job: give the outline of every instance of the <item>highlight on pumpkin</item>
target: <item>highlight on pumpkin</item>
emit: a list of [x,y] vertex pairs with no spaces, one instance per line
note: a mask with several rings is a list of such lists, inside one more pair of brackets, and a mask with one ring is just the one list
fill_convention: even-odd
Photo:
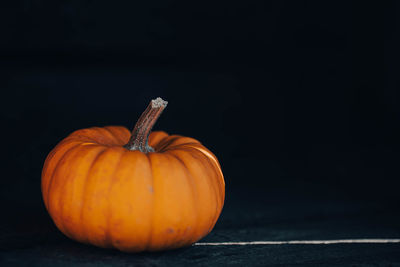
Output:
[[70,238],[80,242],[106,248],[113,248],[128,252],[153,251],[173,249],[191,245],[205,236],[213,229],[223,208],[225,195],[225,183],[221,167],[215,155],[194,138],[168,134],[162,131],[151,131],[154,125],[167,105],[167,101],[157,98],[150,102],[131,132],[123,126],[94,127],[75,131],[58,143],[47,157],[43,166],[41,187],[45,206],[58,229]]

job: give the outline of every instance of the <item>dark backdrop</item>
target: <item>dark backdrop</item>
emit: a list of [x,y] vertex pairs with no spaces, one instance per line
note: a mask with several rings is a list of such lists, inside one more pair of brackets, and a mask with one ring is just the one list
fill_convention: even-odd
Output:
[[151,99],[160,96],[170,103],[155,127],[169,132],[193,137],[199,140],[219,157],[226,180],[226,205],[217,228],[266,224],[277,218],[290,218],[292,213],[307,213],[312,208],[311,217],[324,218],[333,212],[353,217],[352,205],[358,206],[357,210],[372,211],[368,218],[390,216],[398,218],[399,188],[400,109],[399,104],[399,4],[390,2],[314,1],[238,1],[202,3],[171,1],[130,1],[125,3],[105,1],[4,1],[0,10],[0,73],[3,167],[0,190],[5,213],[4,220],[15,228],[26,220],[50,223],[42,203],[40,188],[40,174],[46,154],[63,138],[74,130],[91,126],[122,125],[132,128],[136,120]]

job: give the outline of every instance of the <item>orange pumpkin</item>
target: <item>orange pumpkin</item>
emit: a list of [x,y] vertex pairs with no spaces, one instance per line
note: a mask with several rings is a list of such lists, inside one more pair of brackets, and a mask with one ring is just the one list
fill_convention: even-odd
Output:
[[45,205],[56,226],[67,236],[77,241],[107,248],[116,248],[122,251],[131,252],[164,250],[188,246],[202,238],[212,230],[221,212],[224,203],[225,183],[218,160],[211,152],[195,139],[176,135],[169,135],[161,131],[149,132],[168,102],[158,98],[152,101],[140,118],[131,134],[126,128],[118,126],[99,127],[77,130],[61,141],[47,156],[42,173],[42,192]]

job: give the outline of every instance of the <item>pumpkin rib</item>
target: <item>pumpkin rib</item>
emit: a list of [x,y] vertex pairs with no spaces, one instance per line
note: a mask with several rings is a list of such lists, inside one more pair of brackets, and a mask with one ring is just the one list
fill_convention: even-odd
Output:
[[172,150],[174,150],[178,149],[178,150],[182,147],[186,146],[190,147],[190,145],[198,145],[203,146],[199,143],[191,142],[193,143],[189,143],[175,144],[170,145],[167,147],[163,149],[165,150],[159,153],[161,153],[166,152]]
[[85,143],[91,143],[101,145],[103,144],[101,144],[92,138],[87,136],[81,135],[75,135],[73,136],[68,136],[65,140],[78,142]]
[[123,140],[116,135],[107,127],[103,127],[102,129],[103,129],[110,133],[112,137],[116,142],[121,144],[121,145],[123,144]]
[[78,130],[72,133],[69,137],[70,138],[77,138],[77,140],[88,142],[92,142],[101,145],[112,146],[116,146],[115,137],[108,131],[102,127],[92,127],[86,129]]
[[127,127],[119,126],[113,126],[113,129],[118,130],[118,131],[122,136],[124,143],[127,143],[129,140],[131,135],[131,131],[126,128]]
[[[121,146],[125,145],[128,141],[125,140],[124,135],[125,134],[121,134],[118,128],[119,127],[113,126],[107,126],[103,128],[110,132],[113,136],[116,142],[116,145]],[[128,139],[129,141],[129,138]]]
[[[46,208],[47,210],[48,200],[48,196],[49,188],[54,171],[55,170],[59,160],[69,149],[76,145],[80,143],[81,142],[75,141],[65,141],[63,140],[51,151],[45,161],[45,167],[43,168],[42,175],[42,193]],[[71,147],[67,148],[59,157],[59,158],[52,168],[50,163],[54,161],[54,157],[56,157],[62,148],[63,148],[67,145],[69,145],[72,144]],[[74,144],[73,145],[74,142],[78,142]]]
[[[55,195],[54,190],[55,192],[54,186],[55,180],[58,178],[57,175],[60,170],[60,168],[66,159],[72,155],[79,152],[78,148],[80,147],[81,143],[80,143],[75,146],[67,150],[59,160],[57,163],[57,165],[54,170],[48,190],[48,204],[49,202],[48,209],[50,214],[54,214],[54,208],[58,200],[59,203],[60,201],[60,195],[63,195],[61,194],[57,194],[57,200],[55,200],[51,197]],[[66,229],[64,227],[60,214],[57,212],[55,213],[59,216],[53,217],[52,217],[62,232],[65,233]]]
[[160,149],[165,143],[167,138],[171,136],[167,134],[167,135],[163,137],[154,144],[154,147],[153,147],[156,153],[158,153],[162,150]]
[[[152,242],[153,236],[154,215],[154,205],[155,203],[154,198],[151,205],[151,207],[149,207],[149,210],[151,210],[150,221],[150,229],[149,234],[147,240],[148,240],[146,245],[144,246],[144,250],[148,251],[150,247]],[[156,189],[154,186],[154,175],[152,165],[152,161],[150,155],[152,154],[148,153],[150,154],[145,154],[148,160],[151,172],[150,170],[150,172],[153,190],[155,193]]]
[[[65,212],[65,207],[67,194],[65,194],[66,186],[73,175],[75,170],[76,170],[75,161],[77,160],[73,157],[69,163],[70,164],[75,167],[75,168],[69,168],[67,174],[63,178],[60,183],[59,188],[60,186],[60,191],[64,194],[60,194],[59,197],[58,203],[59,207],[58,206],[59,211],[59,215],[61,219],[60,222],[62,224],[62,228],[65,229],[65,233],[68,237],[72,236],[68,228],[66,227],[65,222],[65,217],[66,219]],[[76,152],[77,153],[82,153],[81,149],[80,151]]]
[[[50,176],[47,188],[46,195],[47,203],[50,203],[49,198],[50,198],[50,194],[53,181],[55,173],[56,173],[58,166],[59,168],[60,163],[67,153],[71,151],[75,148],[79,146],[80,146],[81,143],[80,142],[76,144],[69,148],[61,155],[56,164],[51,175]],[[49,208],[48,206],[48,209],[50,212]],[[57,149],[57,148],[58,147],[54,148]],[[50,158],[49,160],[51,160]]]
[[[193,177],[185,162],[177,155],[175,154],[175,150],[173,151],[168,151],[170,155],[171,155],[177,159],[182,165],[187,175],[188,184],[190,185],[190,189],[192,193],[192,199],[193,205],[195,208],[194,212],[195,216],[194,225],[192,226],[190,234],[195,233],[195,235],[194,239],[197,239],[196,232],[197,232],[198,210],[199,210],[198,203],[198,194],[196,189],[195,188]],[[191,243],[194,242],[191,239]]]
[[160,142],[164,138],[169,136],[166,132],[162,131],[155,131],[150,133],[148,140],[149,144],[149,145],[154,148],[155,151],[157,151],[157,149],[156,147]]
[[[156,244],[153,244],[153,250],[160,250],[160,248],[167,247],[174,243],[174,238],[175,240],[176,236],[172,237],[168,235],[169,236],[164,236],[164,237],[161,243],[160,242],[160,231],[157,231],[157,235]],[[156,157],[158,162],[159,167],[162,171],[164,166],[159,164],[167,160],[171,160],[164,154],[158,154],[160,153],[156,154],[153,154],[153,157]],[[157,176],[157,180],[156,185],[160,185],[161,182],[162,188],[165,188],[165,186],[168,186],[169,180],[167,177],[161,177],[159,176],[160,172],[158,172],[156,176]],[[161,208],[165,207],[165,203],[163,203],[158,200],[156,205],[157,211],[164,215],[165,215],[165,212],[162,208],[163,212],[159,211],[161,205]],[[161,191],[159,191],[157,196],[158,198],[159,199],[163,196],[165,197],[165,189]],[[177,218],[180,218],[182,214],[182,209],[178,209],[180,210],[177,213]],[[170,206],[171,210],[173,210],[175,206]],[[168,164],[165,164],[170,166],[169,161]],[[161,171],[161,173],[165,173],[163,172]]]
[[[220,202],[219,198],[219,194],[216,193],[220,191],[215,189],[215,184],[209,176],[210,175],[207,175],[205,180],[207,180],[208,185],[211,187],[214,194],[211,194],[214,196],[215,204],[215,209],[213,218],[217,217],[219,216]],[[206,158],[208,159],[206,155],[196,149],[192,148],[190,150],[197,153],[188,153],[188,154],[196,159],[197,158],[193,156],[196,155],[200,155],[202,156],[198,159],[204,158],[202,159]],[[197,160],[203,167],[204,170],[206,170],[206,173],[210,173],[208,166],[205,165],[203,160]],[[210,225],[206,234],[209,233],[212,229],[214,225],[213,224],[214,218]],[[186,148],[184,149],[189,149],[187,148]]]
[[[223,198],[224,200],[224,196],[221,189],[221,185],[219,182],[219,175],[217,175],[217,179],[213,179],[211,179],[212,183],[214,183],[214,180],[219,184],[217,184],[218,198],[218,206],[221,211],[224,204]],[[210,232],[215,225],[219,217],[220,213],[220,210],[216,215],[213,222],[211,227],[209,231]],[[215,168],[215,162],[210,159],[206,154],[207,161],[214,167],[214,170],[216,169],[220,170],[220,169],[217,165],[217,168]],[[204,154],[203,151],[200,150],[200,152]],[[215,170],[213,173],[216,174]],[[223,173],[221,171],[219,172]]]
[[[82,204],[82,200],[84,196],[84,183],[91,165],[101,151],[104,150],[104,146],[95,144],[91,145],[82,145],[82,154],[81,163],[77,162],[69,163],[76,168],[72,168],[74,172],[64,179],[66,180],[63,186],[63,195],[61,202],[64,204],[62,208],[60,213],[62,218],[69,218],[69,222],[65,228],[68,230],[69,234],[73,236],[73,239],[79,240],[83,240],[84,233],[82,232],[80,227],[76,227],[81,223],[80,209]],[[74,211],[78,208],[78,212]]]
[[68,138],[75,139],[81,141],[88,141],[101,144],[98,142],[97,141],[93,136],[93,132],[96,130],[92,129],[97,127],[92,127],[90,128],[89,128],[77,130],[71,133],[66,139],[70,139]]
[[126,144],[129,140],[130,134],[129,129],[128,131],[125,127],[117,126],[107,126],[103,128],[105,128],[115,135],[121,142],[121,146],[122,145]]
[[[108,246],[112,246],[113,242],[110,230],[110,223],[112,211],[111,206],[111,201],[109,201],[107,207],[107,212],[108,214],[106,222],[105,240],[105,244]],[[123,155],[128,151],[125,150],[121,151],[119,157],[115,166],[114,169],[113,174],[108,178],[111,180],[107,194],[106,194],[108,199],[109,198],[112,188],[115,183],[114,178],[120,164],[123,156]]]
[[[48,155],[45,160],[44,166],[42,170],[41,177],[42,177],[41,181],[41,185],[42,195],[46,209],[48,209],[47,204],[47,194],[46,194],[50,180],[48,175],[46,175],[49,170],[51,159],[56,155],[59,150],[55,149],[53,149]],[[53,173],[54,169],[54,167],[52,171]]]
[[[182,170],[182,173],[178,176],[177,171],[174,178],[180,180],[179,185],[184,187],[182,190],[183,193],[189,189],[192,192],[191,184],[188,178],[188,174],[184,165],[182,167],[182,161],[174,155],[170,153],[164,153],[163,156],[167,159],[169,164],[173,169],[178,168]],[[176,216],[182,220],[179,228],[174,231],[186,230],[181,228],[186,223],[185,218],[191,218],[195,222],[197,219],[197,214],[192,210],[197,207],[193,199],[193,194],[190,194],[189,200],[187,197],[183,198],[184,194],[180,196],[185,200],[181,200],[185,203],[189,203],[191,199],[192,204],[190,209],[188,209],[187,204],[183,205],[178,204],[179,210]],[[167,247],[172,247],[176,246],[179,247],[186,243],[187,243],[187,238],[182,234],[175,234],[170,238],[168,239],[169,243]],[[165,245],[162,247],[166,247]],[[192,215],[195,214],[195,216]]]
[[[214,217],[213,221],[212,221],[208,231],[207,230],[207,235],[212,230],[220,214],[222,207],[223,204],[221,200],[221,194],[220,190],[219,185],[216,184],[214,180],[217,180],[213,178],[216,177],[215,167],[211,169],[215,169],[210,172],[212,174],[211,176],[207,176],[208,179],[212,185],[217,203],[216,204],[216,208]],[[199,153],[202,153],[208,163],[208,165],[215,166],[211,163],[210,165],[210,159],[201,152]],[[210,168],[208,168],[206,169],[210,170]],[[202,160],[203,164],[205,163]]]
[[211,161],[214,168],[220,175],[219,175],[217,180],[218,184],[219,191],[220,193],[220,195],[224,200],[225,196],[224,192],[225,186],[224,177],[222,172],[220,164],[217,159],[215,155],[213,153],[203,146],[194,146],[191,144],[185,144],[186,147],[194,148],[196,150],[201,152],[202,153]]
[[171,147],[181,145],[192,144],[201,145],[201,143],[197,140],[193,138],[189,137],[182,136],[178,135],[180,138],[174,141],[169,147]]
[[87,235],[88,231],[85,223],[83,219],[85,203],[86,201],[85,196],[87,192],[87,185],[90,175],[91,172],[95,163],[99,158],[108,148],[109,147],[104,147],[104,149],[98,153],[91,163],[86,176],[85,180],[83,184],[83,193],[82,204],[80,212],[80,221],[83,229],[83,233],[85,233],[85,234],[81,236],[86,238],[87,239],[82,242],[89,243],[89,236]]
[[[172,149],[176,147],[179,147],[184,145],[191,144],[201,145],[202,144],[198,141],[192,138],[180,136],[181,135],[171,135],[166,138],[171,138],[168,140],[164,140],[163,139],[164,143],[160,148],[159,151],[161,152],[165,152],[170,149]],[[179,141],[183,141],[181,140],[186,138],[187,142],[183,142],[179,143]]]
[[218,187],[220,190],[220,194],[222,199],[225,199],[225,185],[224,176],[222,172],[220,164],[217,158],[211,151],[204,147],[203,147],[199,149],[202,153],[206,155],[211,162],[215,169],[218,174],[218,179],[216,179],[217,183],[218,183]]
[[184,144],[182,145],[188,147],[193,148],[201,152],[206,156],[212,160],[214,162],[218,169],[218,171],[221,175],[223,178],[222,170],[221,172],[221,167],[219,161],[218,161],[216,156],[208,149],[202,145],[200,144],[191,143],[189,144]]
[[[179,148],[180,149],[190,152],[188,151],[194,151],[198,154],[203,156],[203,158],[206,158],[209,163],[211,162],[211,166],[212,164],[214,170],[216,170],[220,173],[222,174],[222,170],[221,172],[219,165],[216,165],[213,159],[212,162],[207,154],[203,153],[200,148],[190,146],[186,146],[186,143],[185,145]],[[221,183],[220,185],[219,182],[217,187],[220,187]],[[222,177],[224,176],[220,176],[218,177]],[[218,194],[221,196],[223,195]],[[220,191],[219,189],[218,191]]]
[[[116,177],[108,199],[112,199],[111,206],[112,213],[110,214],[111,226],[111,234],[112,246],[122,251],[131,252],[135,252],[143,250],[144,243],[147,242],[149,227],[150,215],[148,211],[149,206],[153,200],[153,195],[150,189],[151,187],[150,167],[147,159],[144,153],[126,150],[121,159],[121,163],[114,177]],[[139,224],[146,225],[140,233],[134,234]]]
[[161,140],[162,141],[158,144],[158,148],[157,151],[160,152],[164,152],[167,147],[174,141],[177,139],[181,138],[180,137],[175,135],[170,135]]
[[105,142],[106,140],[107,144],[107,145],[112,146],[119,145],[116,143],[118,143],[114,135],[104,127],[95,127],[93,128],[98,134],[96,135],[101,136],[106,136]]
[[154,190],[155,198],[154,196],[153,235],[151,241],[150,251],[158,251],[173,245],[173,240],[176,236],[178,228],[181,224],[182,219],[181,218],[183,214],[180,205],[182,205],[179,188],[182,187],[176,182],[180,180],[176,176],[174,171],[176,168],[176,162],[172,162],[165,154],[157,153],[148,153],[150,159],[151,159],[153,168],[152,169],[154,177],[153,179],[154,183]]
[[106,194],[112,181],[110,177],[115,169],[120,152],[124,150],[122,147],[108,147],[95,162],[88,177],[85,205],[83,207],[83,221],[88,231],[89,242],[101,247],[110,247],[105,243],[106,223],[108,218],[107,209],[108,200]]
[[49,178],[47,178],[46,174],[50,165],[51,161],[51,160],[57,152],[56,148],[55,150],[54,148],[48,155],[45,160],[44,166],[42,170],[41,177],[42,177],[41,181],[41,185],[42,195],[46,209],[47,211],[47,194],[42,194],[45,192],[47,192],[47,187],[49,182]]
[[[201,153],[194,149],[192,149],[183,147],[178,150],[186,152],[185,153],[191,158],[193,162],[197,162],[198,165],[206,175],[204,180],[209,188],[209,192],[213,197],[214,201],[213,201],[215,209],[212,218],[214,218],[215,214],[219,213],[219,202],[217,194],[213,183],[211,183],[208,177],[209,172],[209,168],[205,165],[203,161],[205,156]],[[200,237],[202,237],[206,235],[212,227],[212,225],[208,223],[207,230],[200,233]]]

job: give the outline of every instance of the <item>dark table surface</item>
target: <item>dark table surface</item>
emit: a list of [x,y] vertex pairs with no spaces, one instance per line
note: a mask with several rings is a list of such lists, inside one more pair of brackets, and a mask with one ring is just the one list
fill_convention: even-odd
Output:
[[[400,265],[400,243],[388,244],[341,244],[319,245],[257,245],[235,246],[194,246],[177,250],[153,253],[128,254],[113,250],[102,249],[78,243],[68,239],[55,228],[40,202],[21,205],[20,209],[6,210],[7,217],[3,217],[0,240],[0,266],[159,266],[209,266],[234,265],[238,266],[295,265],[312,265],[391,266]],[[243,186],[239,189],[232,188],[227,196],[225,206],[219,221],[213,231],[200,242],[270,241],[351,239],[360,238],[400,238],[400,218],[392,205],[382,205],[373,201],[346,199],[337,195],[333,191],[325,190],[322,196],[318,188],[308,187],[307,195],[302,192],[300,185],[283,185],[272,188],[257,189]]]

